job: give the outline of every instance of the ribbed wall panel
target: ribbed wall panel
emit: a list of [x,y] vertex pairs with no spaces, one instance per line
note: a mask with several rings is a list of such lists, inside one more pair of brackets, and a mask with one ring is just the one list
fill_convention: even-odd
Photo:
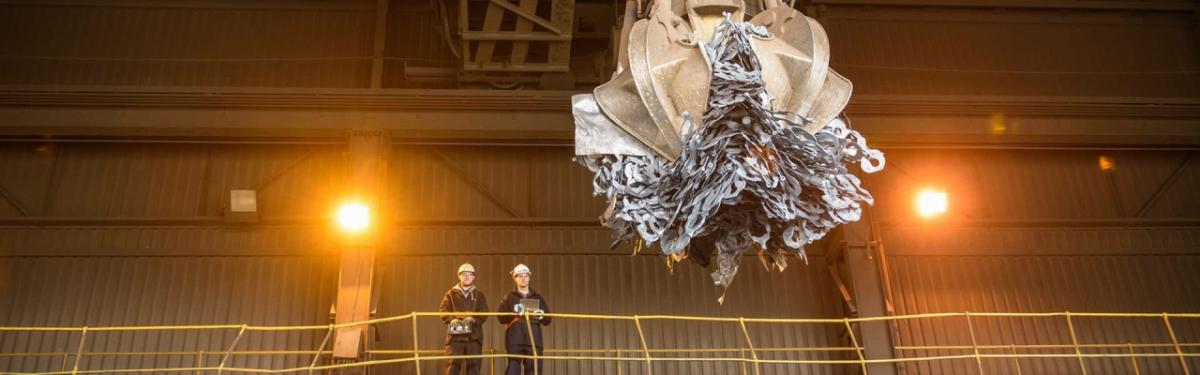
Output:
[[571,162],[570,150],[558,148],[469,147],[427,147],[399,146],[394,149],[389,167],[393,196],[399,216],[407,218],[525,217],[585,218],[598,216],[603,210],[603,200],[591,198],[591,175],[586,169]]
[[276,86],[299,87],[365,87],[369,79],[373,15],[370,9],[253,9],[181,7],[158,7],[4,5],[0,14],[0,84],[133,85],[160,86]]
[[[413,310],[435,310],[443,292],[456,282],[454,271],[461,262],[471,261],[479,271],[477,281],[493,309],[498,305],[500,297],[513,287],[506,273],[519,261],[528,264],[533,271],[533,287],[544,295],[553,311],[565,313],[629,315],[673,314],[678,315],[779,317],[827,317],[840,315],[840,301],[834,295],[822,258],[814,258],[810,265],[797,264],[783,272],[766,272],[748,257],[737,281],[730,289],[724,304],[717,304],[720,290],[712,286],[708,271],[690,264],[678,264],[672,274],[657,256],[538,256],[515,255],[511,256],[443,256],[389,257],[384,264],[385,291],[380,303],[380,314],[393,315]],[[733,348],[746,347],[738,324],[646,321],[643,325],[649,347],[654,349]],[[633,322],[613,322],[560,319],[546,329],[546,345],[551,348],[582,349],[602,348],[638,350],[641,346]],[[748,327],[756,348],[842,346],[839,326],[752,325]],[[658,363],[654,373],[682,374],[703,373],[728,373],[740,371],[740,365],[708,363]],[[616,364],[556,361],[547,364],[548,372],[578,374],[608,374],[617,372]],[[790,366],[764,366],[763,372],[771,374],[837,373],[841,366]],[[444,336],[444,327],[434,318],[424,318],[418,328],[420,341],[425,345],[440,343]],[[384,331],[385,346],[411,347],[410,328],[405,323]],[[486,329],[485,348],[501,348],[503,344],[501,327],[490,322]],[[847,358],[850,353],[830,354],[810,353],[802,356],[794,354],[763,354],[764,358],[790,359],[811,358]],[[643,363],[622,364],[622,373],[644,373]],[[436,373],[440,364],[429,363],[422,373]],[[673,353],[662,356],[686,356],[690,354]],[[395,366],[409,371],[412,366]]]
[[[0,257],[0,322],[5,325],[81,326],[205,324],[308,325],[325,323],[336,285],[336,257],[330,256],[276,257]],[[784,272],[765,272],[749,258],[723,304],[716,303],[721,291],[711,286],[707,271],[689,264],[679,264],[672,274],[657,256],[584,255],[532,256],[481,255],[477,256],[384,256],[379,259],[378,275],[382,278],[379,309],[380,316],[402,315],[411,311],[436,311],[441,294],[456,281],[454,271],[462,261],[473,261],[480,273],[479,284],[493,309],[512,283],[504,273],[518,262],[526,262],[534,271],[534,288],[544,293],[553,312],[628,315],[662,314],[769,317],[837,317],[841,312],[821,258],[812,258],[810,266],[796,265]],[[206,332],[89,333],[87,351],[224,351],[237,332]],[[645,321],[643,325],[649,346],[656,349],[743,348],[745,340],[736,324]],[[570,349],[600,348],[637,350],[642,347],[632,323],[560,319],[546,329],[548,347]],[[748,327],[756,348],[847,346],[839,326],[752,324]],[[20,333],[0,337],[0,350],[7,352],[73,352],[78,334]],[[242,350],[311,350],[318,345],[324,332],[248,333],[237,347]],[[174,366],[191,366],[195,357],[129,357],[85,357],[80,369]],[[411,325],[404,322],[380,325],[381,342],[371,344],[376,349],[411,349]],[[737,372],[739,364],[657,363],[655,373],[676,374]],[[237,356],[229,365],[272,368],[306,365],[307,356]],[[0,359],[3,371],[46,371],[59,369],[62,357]],[[554,373],[605,374],[616,372],[616,364],[557,361],[547,365]],[[419,343],[423,349],[440,349],[445,327],[433,317],[419,320]],[[763,365],[767,374],[847,373],[848,366]],[[805,354],[762,354],[762,358],[791,359],[809,358],[847,359],[851,353],[811,353]],[[501,348],[501,327],[494,323],[487,324],[485,348]],[[643,373],[642,362],[621,365],[623,373]],[[395,365],[383,369],[412,374],[412,365]],[[436,373],[440,363],[426,363],[422,373]],[[210,356],[208,366],[220,360]]]
[[258,209],[262,217],[324,216],[344,193],[344,147],[329,146],[202,145],[104,144],[49,144],[43,145],[9,144],[0,147],[5,168],[0,169],[0,184],[33,216],[90,217],[190,217],[223,215],[230,189],[258,189]]
[[[916,194],[928,188],[947,191],[950,217],[958,219],[986,220],[1057,219],[1109,219],[1134,217],[1184,160],[1189,157],[1190,152],[1142,151],[1109,152],[1099,151],[933,150],[886,150],[888,165],[883,172],[866,176],[866,186],[876,198],[876,211],[882,219],[896,221],[912,221]],[[1200,185],[1200,162],[1191,161],[1143,216],[1153,218],[1200,218],[1200,203],[1191,197]],[[1100,156],[1107,156],[1117,164],[1111,173],[1112,181],[1100,167]]]
[[1002,11],[974,9],[848,7],[828,6],[818,16],[828,32],[832,47],[832,66],[855,83],[855,93],[875,94],[958,95],[1107,96],[1194,97],[1200,94],[1200,51],[1194,41],[1195,20],[1185,13],[1135,13],[1009,9]]
[[252,146],[209,146],[205,151],[208,159],[207,184],[203,215],[209,216],[222,215],[231,189],[258,189],[258,210],[263,217],[323,216],[322,212],[329,212],[344,191],[346,159],[344,146],[275,146],[256,145]]
[[153,256],[199,255],[304,255],[337,253],[340,245],[332,236],[334,229],[321,226],[279,226],[250,229],[238,226],[220,227],[187,226],[171,227],[139,227],[135,226],[97,227],[5,227],[0,230],[0,255],[39,256],[44,255],[99,256],[126,255]]
[[20,216],[20,211],[16,205],[20,206],[30,215],[38,215],[43,213],[43,204],[47,191],[47,187],[58,146],[53,144],[26,144],[22,145],[9,145],[0,147],[0,181],[0,185],[7,193],[11,200],[0,204],[0,217],[9,216]]
[[997,228],[976,227],[970,228],[947,226],[937,223],[883,228],[881,238],[889,252],[901,255],[1078,255],[1175,254],[1196,253],[1200,248],[1200,227],[1145,227],[1087,228],[1051,227]]
[[[336,285],[336,263],[320,257],[112,257],[38,258],[0,257],[5,277],[0,284],[1,305],[0,318],[4,325],[23,326],[205,325],[218,324],[298,325],[326,324]],[[184,331],[89,332],[84,348],[90,352],[187,351],[224,352],[237,334],[236,330]],[[0,352],[73,352],[77,349],[79,333],[6,333],[0,337]],[[247,333],[239,343],[239,350],[311,350],[320,342],[324,332],[287,332],[283,333]],[[84,356],[79,369],[102,369],[194,366],[195,356]],[[61,357],[0,357],[0,367],[6,371],[58,371],[62,363]],[[307,365],[308,358],[293,356],[270,358],[265,356],[231,357],[230,366],[276,368]],[[208,356],[206,365],[211,366],[221,361],[219,356]]]
[[[951,312],[1190,312],[1200,311],[1200,257],[1192,255],[1167,256],[894,256],[889,259],[896,314]],[[1051,318],[973,318],[979,345],[1038,344],[1071,345],[1070,333],[1064,317]],[[1079,344],[1171,344],[1166,328],[1160,318],[1074,318],[1073,323]],[[971,345],[969,330],[963,317],[897,323],[899,345]],[[902,367],[908,374],[953,374],[974,373],[976,365],[972,359],[907,364]],[[1022,373],[1082,374],[1075,358],[1059,359],[1020,359]],[[1125,374],[1133,372],[1130,361],[1119,359],[1085,359],[1088,374]],[[1175,358],[1137,358],[1139,368],[1142,374],[1176,374],[1184,372]],[[1181,342],[1196,343],[1200,338],[1200,321],[1175,318],[1171,323]],[[1017,373],[1013,360],[989,359],[983,364],[990,373]],[[944,351],[905,351],[908,356],[969,354],[969,350]],[[1069,349],[1018,350],[1022,353],[1075,353]],[[1139,349],[1139,352],[1172,353],[1172,348]],[[1087,353],[1128,353],[1122,349],[1093,351]],[[1189,364],[1194,372],[1200,362],[1190,358]],[[993,354],[1012,352],[991,350]]]
[[[323,217],[344,196],[345,161],[344,146],[90,144],[11,144],[0,147],[4,167],[0,172],[0,184],[29,214],[74,217],[185,217],[222,215],[229,188],[259,188],[259,211],[263,217]],[[1017,151],[995,150],[887,150],[889,169],[866,177],[866,185],[877,198],[876,212],[881,219],[899,221],[911,218],[914,193],[927,186],[948,191],[952,215],[965,219],[985,220],[1130,218],[1146,206],[1145,218],[1200,218],[1200,202],[1192,197],[1200,183],[1200,163],[1190,151]],[[603,199],[591,197],[591,177],[586,169],[571,162],[568,150],[553,148],[399,146],[393,150],[389,169],[394,213],[399,218],[592,218],[603,212]],[[1103,155],[1116,163],[1111,182],[1097,161]],[[4,201],[7,216],[17,216],[16,206]]]
[[51,183],[52,201],[47,204],[49,216],[132,217],[178,217],[195,215],[204,182],[205,157],[199,147],[170,147],[138,146],[126,147],[74,145],[60,148]]

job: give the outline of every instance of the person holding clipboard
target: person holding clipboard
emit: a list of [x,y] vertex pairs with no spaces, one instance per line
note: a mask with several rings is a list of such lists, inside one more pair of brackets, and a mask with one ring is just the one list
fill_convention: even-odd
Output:
[[[518,264],[510,273],[517,288],[507,294],[498,308],[498,312],[512,312],[519,315],[513,316],[498,316],[500,323],[506,325],[505,344],[508,354],[533,355],[535,349],[539,356],[544,353],[544,348],[542,334],[542,326],[550,325],[552,318],[540,315],[550,311],[543,296],[530,288],[531,273],[529,267],[523,264]],[[541,358],[536,361],[530,359],[508,358],[506,375],[534,374],[543,375]],[[527,312],[531,321],[524,321]]]

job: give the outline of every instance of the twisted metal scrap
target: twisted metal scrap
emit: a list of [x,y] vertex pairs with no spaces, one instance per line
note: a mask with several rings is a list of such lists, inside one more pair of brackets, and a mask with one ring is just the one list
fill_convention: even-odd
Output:
[[787,254],[806,258],[804,246],[821,238],[838,225],[860,219],[862,203],[873,204],[873,197],[862,187],[859,179],[847,171],[846,164],[858,162],[867,173],[882,169],[883,154],[866,146],[864,138],[837,119],[813,135],[803,130],[802,125],[770,110],[770,97],[765,90],[762,71],[751,44],[751,37],[767,38],[766,31],[749,24],[725,20],[710,43],[701,46],[712,66],[712,82],[707,110],[702,119],[703,126],[684,135],[686,143],[678,160],[672,163],[657,155],[588,155],[577,160],[594,173],[594,194],[607,196],[610,205],[602,217],[603,224],[613,230],[618,243],[639,238],[647,245],[657,244],[664,253],[676,259],[689,258],[706,268],[715,254],[717,263],[712,275],[715,284],[727,287],[737,272],[739,255],[754,250],[767,268],[785,269]]

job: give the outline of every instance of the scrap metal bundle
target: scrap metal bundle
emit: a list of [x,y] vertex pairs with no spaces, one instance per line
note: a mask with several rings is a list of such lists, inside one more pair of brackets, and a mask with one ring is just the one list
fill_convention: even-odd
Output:
[[866,146],[864,138],[836,118],[814,128],[812,113],[800,114],[780,107],[770,90],[756,43],[773,38],[765,27],[731,20],[727,13],[707,43],[696,43],[710,73],[702,117],[697,118],[685,110],[678,118],[679,154],[663,154],[668,147],[655,147],[644,134],[638,133],[629,116],[620,116],[618,106],[606,105],[600,88],[596,96],[580,95],[574,98],[577,132],[577,160],[594,173],[594,194],[606,196],[610,204],[602,217],[603,224],[613,230],[618,242],[633,241],[646,246],[657,246],[674,260],[689,259],[705,267],[716,261],[712,277],[717,285],[728,286],[737,272],[741,255],[754,251],[768,268],[785,269],[788,255],[805,257],[804,246],[822,237],[839,224],[859,220],[863,203],[873,204],[873,198],[846,166],[858,162],[868,173],[882,168],[883,154]]

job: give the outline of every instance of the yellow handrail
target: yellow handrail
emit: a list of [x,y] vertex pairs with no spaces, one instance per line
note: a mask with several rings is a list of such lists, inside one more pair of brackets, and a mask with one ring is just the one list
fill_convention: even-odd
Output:
[[[973,359],[982,374],[984,359],[1013,360],[1020,372],[1019,359],[1074,358],[1082,371],[1087,371],[1086,360],[1098,358],[1128,358],[1137,372],[1137,358],[1175,358],[1188,374],[1187,358],[1200,357],[1200,353],[1188,352],[1183,349],[1200,347],[1200,343],[1180,342],[1171,319],[1200,319],[1200,313],[1089,313],[1067,312],[1027,313],[938,313],[856,318],[746,318],[657,315],[637,316],[525,312],[523,318],[529,323],[532,317],[543,316],[561,319],[627,321],[637,329],[640,346],[636,348],[546,349],[540,354],[536,349],[529,355],[500,354],[490,349],[488,354],[450,356],[439,350],[420,348],[416,327],[418,318],[441,316],[441,312],[415,312],[407,314],[350,323],[302,326],[203,325],[79,327],[44,327],[28,326],[0,327],[0,332],[80,332],[74,352],[0,353],[0,357],[61,357],[63,362],[59,371],[26,373],[4,372],[0,374],[26,375],[176,372],[256,373],[275,374],[406,363],[420,364],[424,362],[474,358],[497,358],[560,361],[598,361],[620,363],[644,362],[648,371],[654,362],[710,362],[737,363],[754,368],[756,375],[763,364],[798,365],[856,365],[866,372],[869,365]],[[865,322],[900,321],[951,318],[965,318],[971,338],[971,345],[895,345],[896,358],[866,358],[864,343],[860,343],[852,325]],[[223,352],[150,351],[132,352],[90,352],[86,350],[87,335],[102,332],[204,330],[235,330],[239,332]],[[369,349],[368,354],[400,357],[321,365],[318,359],[332,353],[327,348],[332,332],[338,328],[395,322],[409,320],[413,329],[413,349]],[[745,347],[692,349],[650,347],[641,323],[653,320],[722,323],[738,323],[742,331]],[[1071,344],[1011,344],[985,345],[976,341],[973,317],[1000,318],[1063,318],[1071,337]],[[755,347],[745,323],[839,325],[848,332],[852,347]],[[1171,343],[1104,343],[1080,344],[1075,332],[1074,318],[1116,318],[1139,319],[1152,318],[1161,320]],[[234,351],[244,336],[258,332],[324,330],[325,336],[317,350],[256,350]],[[163,356],[167,355],[196,355],[197,361],[194,367],[112,369],[81,369],[82,357],[124,356]],[[251,355],[313,355],[307,366],[281,369],[229,367],[231,357]],[[814,352],[845,353],[844,359],[761,359],[759,353],[809,353]],[[951,350],[965,353],[928,356],[908,356],[912,351]],[[1064,353],[1018,353],[1018,349],[1027,350],[1070,349]],[[1137,352],[1135,348],[1173,348],[1171,353]],[[469,316],[512,316],[516,313],[457,313]],[[1120,353],[1089,353],[1089,349],[1128,349]],[[669,354],[696,354],[700,353],[725,354],[713,357],[673,356]],[[210,356],[221,356],[217,366],[202,366]],[[1008,351],[1004,353],[990,353],[994,350]]]

